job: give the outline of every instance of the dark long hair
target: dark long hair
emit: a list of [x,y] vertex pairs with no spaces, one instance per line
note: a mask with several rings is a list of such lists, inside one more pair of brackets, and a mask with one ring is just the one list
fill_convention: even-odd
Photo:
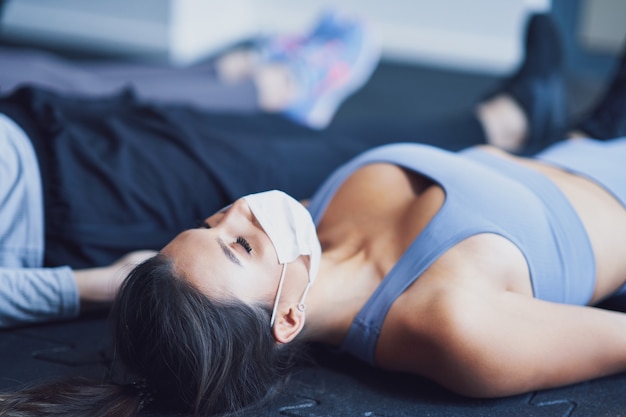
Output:
[[0,395],[0,416],[20,417],[69,415],[94,417],[133,416],[149,401],[163,408],[192,413],[197,416],[235,414],[270,397],[293,361],[298,348],[289,344],[277,344],[272,335],[269,323],[270,313],[266,306],[253,306],[240,302],[211,300],[175,273],[172,262],[162,255],[157,255],[136,267],[125,280],[111,311],[114,334],[114,356],[123,363],[128,372],[142,379],[141,389],[134,389],[132,385],[120,385],[82,381],[64,381]]

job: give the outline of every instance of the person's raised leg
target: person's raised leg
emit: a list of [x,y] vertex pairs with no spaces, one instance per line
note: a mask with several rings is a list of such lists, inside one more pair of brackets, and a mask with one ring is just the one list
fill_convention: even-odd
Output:
[[260,110],[271,113],[277,113],[298,124],[319,130],[325,128],[332,120],[337,110],[344,100],[366,83],[377,65],[380,52],[372,30],[361,18],[341,12],[329,11],[322,14],[312,29],[304,34],[267,36],[259,38],[248,47],[237,49],[219,58],[215,66],[220,77],[226,84],[235,84],[252,80],[258,92],[258,105]]
[[604,93],[598,100],[591,110],[577,123],[572,126],[571,130],[574,137],[588,137],[605,140],[620,137],[626,136],[626,46],[623,50],[615,69],[613,77],[606,88]]
[[503,82],[497,91],[489,95],[466,113],[447,117],[440,120],[409,120],[391,123],[368,121],[341,127],[342,132],[347,132],[372,146],[393,142],[419,142],[451,150],[458,150],[479,144],[489,144],[514,153],[534,153],[554,141],[562,139],[565,127],[566,109],[562,53],[560,39],[555,24],[548,15],[538,14],[531,17],[526,30],[524,59],[517,72]]
[[526,28],[525,43],[525,58],[518,71],[506,81],[498,92],[477,106],[477,115],[485,130],[487,143],[512,152],[535,153],[552,142],[559,140],[565,133],[567,114],[567,107],[564,83],[563,53],[560,37],[555,23],[548,14],[536,14],[531,17]]

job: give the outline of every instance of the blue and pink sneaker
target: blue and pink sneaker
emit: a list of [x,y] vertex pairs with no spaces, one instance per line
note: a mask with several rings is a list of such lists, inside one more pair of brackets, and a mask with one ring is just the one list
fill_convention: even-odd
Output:
[[296,98],[282,113],[291,120],[315,129],[321,129],[327,126],[344,100],[366,83],[377,66],[380,55],[380,49],[370,29],[363,21],[337,13],[331,12],[323,15],[315,28],[307,35],[299,37],[289,36],[272,38],[266,45],[265,51],[267,60],[285,64],[291,69],[297,88]]

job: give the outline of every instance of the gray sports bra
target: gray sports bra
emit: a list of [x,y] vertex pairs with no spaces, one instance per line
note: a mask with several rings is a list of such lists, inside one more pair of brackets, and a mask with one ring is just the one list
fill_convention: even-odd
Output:
[[351,174],[364,165],[381,162],[391,163],[430,178],[444,189],[446,196],[444,204],[428,225],[416,238],[378,287],[355,318],[341,348],[374,365],[375,346],[384,320],[393,302],[434,262],[450,248],[471,236],[484,233],[491,233],[503,236],[518,247],[527,260],[535,298],[564,303],[585,304],[591,299],[595,281],[595,262],[588,237],[578,216],[563,194],[548,178],[534,171],[476,148],[454,153],[422,144],[392,144],[373,149],[355,158],[335,171],[312,198],[309,209],[317,225],[336,191]]

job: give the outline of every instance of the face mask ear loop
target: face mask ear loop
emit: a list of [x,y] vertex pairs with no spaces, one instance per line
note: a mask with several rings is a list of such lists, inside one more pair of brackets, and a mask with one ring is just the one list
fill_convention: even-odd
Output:
[[276,315],[278,305],[280,296],[282,291],[286,269],[287,264],[283,264],[283,268],[281,274],[281,275],[273,308],[270,323],[270,327],[273,327]]
[[302,295],[297,307],[299,311],[304,312],[306,308],[306,306],[304,302],[310,288],[311,288],[312,284],[312,283],[309,279],[309,281]]

